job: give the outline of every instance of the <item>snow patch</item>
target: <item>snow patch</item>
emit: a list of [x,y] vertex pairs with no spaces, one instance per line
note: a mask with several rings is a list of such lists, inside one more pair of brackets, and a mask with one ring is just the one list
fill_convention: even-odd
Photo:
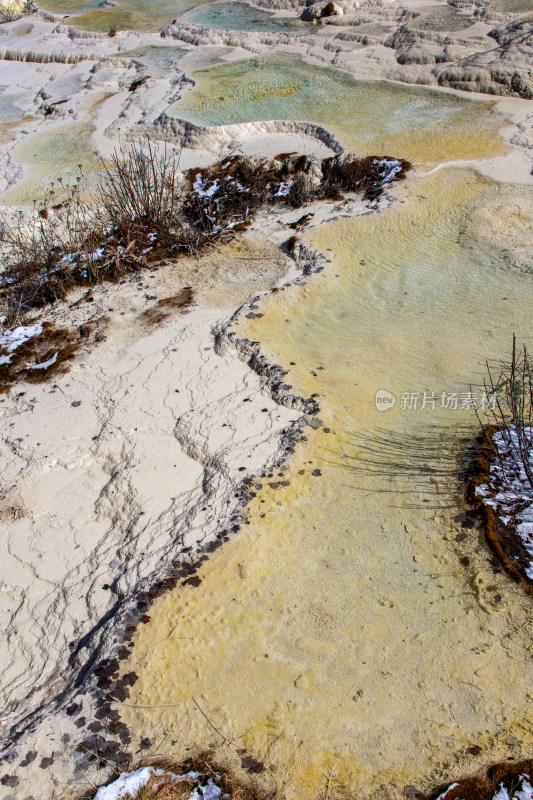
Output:
[[520,778],[522,784],[519,790],[514,793],[514,797],[518,800],[533,800],[533,788],[530,783],[527,775],[521,775]]
[[277,191],[273,196],[274,197],[287,196],[289,193],[294,181],[281,181],[279,187]]
[[381,184],[393,181],[401,170],[402,166],[398,160],[392,159],[376,159],[372,162],[373,166],[377,167],[379,171],[379,181]]
[[45,362],[42,362],[38,364],[28,366],[28,369],[46,369],[53,365],[56,361],[58,356],[58,352],[56,352],[50,359]]
[[153,767],[145,767],[130,773],[121,773],[118,779],[111,784],[107,786],[99,788],[95,796],[94,800],[121,800],[127,795],[135,798],[140,790],[146,786],[150,780],[154,771]]
[[[476,487],[475,492],[485,505],[490,506],[506,525],[513,524],[525,550],[533,558],[533,491],[519,457],[519,444],[516,429],[510,429],[497,432],[492,435],[492,441],[498,454],[491,464],[489,474],[489,483]],[[533,559],[525,570],[527,577],[533,580]],[[532,436],[533,430],[526,426],[525,431],[528,438]],[[529,455],[529,462],[533,472],[533,451]]]
[[507,791],[502,782],[498,791],[493,797],[493,800],[509,800],[509,796]]
[[193,185],[193,190],[201,197],[210,197],[214,195],[218,188],[219,182],[216,178],[209,188],[205,188],[204,180],[201,175],[201,173],[197,173],[195,181]]
[[510,796],[503,783],[500,783],[499,788],[495,795],[493,796],[492,800],[533,800],[533,788],[529,781],[529,777],[523,774],[519,778],[520,783],[517,789],[512,791]]
[[100,787],[93,800],[121,800],[125,797],[136,798],[140,790],[146,787],[152,777],[160,777],[164,779],[154,785],[154,792],[160,787],[165,779],[169,779],[175,783],[183,781],[194,781],[196,785],[189,796],[189,800],[221,800],[222,790],[210,776],[202,786],[202,779],[206,777],[202,772],[192,771],[180,775],[164,770],[148,766],[129,773],[122,773],[117,780],[107,786]]
[[437,798],[435,799],[438,800],[444,800],[448,793],[450,792],[460,784],[457,783],[453,783]]
[[35,336],[40,335],[43,329],[42,322],[37,324],[28,326],[19,326],[8,331],[0,335],[0,350],[6,350],[8,355],[0,355],[0,365],[10,363],[13,354],[22,344]]

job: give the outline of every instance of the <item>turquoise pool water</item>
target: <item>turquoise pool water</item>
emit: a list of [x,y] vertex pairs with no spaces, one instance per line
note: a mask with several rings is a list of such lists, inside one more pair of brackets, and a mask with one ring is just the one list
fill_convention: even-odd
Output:
[[435,91],[383,82],[357,81],[349,74],[308,63],[298,56],[276,53],[197,70],[191,74],[197,85],[171,107],[170,113],[197,123],[211,125],[241,123],[253,120],[279,119],[308,120],[323,125],[334,132],[346,146],[362,154],[385,152],[417,161],[443,160],[443,153],[451,158],[468,158],[503,151],[502,141],[494,135],[504,120],[492,111],[492,103],[475,101]]
[[218,29],[268,32],[307,33],[316,29],[313,25],[293,18],[283,17],[277,17],[268,11],[240,2],[223,2],[197,6],[183,16],[183,22],[199,24]]

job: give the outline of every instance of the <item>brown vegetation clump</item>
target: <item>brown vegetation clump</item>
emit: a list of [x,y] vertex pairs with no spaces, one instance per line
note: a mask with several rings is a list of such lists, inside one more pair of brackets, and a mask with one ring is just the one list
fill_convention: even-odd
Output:
[[379,196],[387,183],[404,178],[411,165],[408,161],[401,159],[392,159],[380,156],[368,156],[364,158],[358,158],[351,154],[347,153],[325,160],[325,190],[326,196],[335,196],[336,193],[346,191],[358,191],[363,193],[366,198],[373,199]]
[[0,393],[5,393],[20,379],[33,383],[40,383],[48,380],[53,376],[69,371],[71,361],[79,350],[104,337],[105,317],[84,324],[75,329],[57,328],[50,322],[43,322],[40,331],[26,340],[10,353],[0,346],[0,357],[9,358],[6,363],[0,363]]
[[[368,199],[377,198],[387,184],[404,176],[410,165],[407,161],[375,156],[359,159],[347,152],[327,159],[285,152],[272,159],[233,156],[209,168],[179,173],[179,155],[148,141],[115,151],[110,163],[103,165],[103,173],[90,204],[81,198],[81,172],[69,188],[58,178],[62,199],[53,188],[44,202],[35,206],[30,222],[26,225],[22,211],[14,224],[4,219],[2,234],[3,268],[0,278],[0,302],[4,307],[0,322],[0,378],[3,392],[21,378],[34,382],[44,380],[57,371],[64,371],[83,339],[83,333],[55,328],[46,321],[38,333],[27,333],[13,346],[16,327],[29,328],[24,321],[31,309],[64,299],[73,287],[92,286],[104,281],[115,281],[167,256],[194,255],[246,228],[262,205],[280,203],[296,208],[318,199],[339,199],[344,191],[359,191]],[[178,308],[184,309],[193,299],[192,289],[187,287],[173,297],[163,300],[140,316],[147,322],[157,325]],[[293,228],[304,225],[311,215],[302,215]]]
[[141,315],[141,319],[146,322],[152,325],[158,324],[171,316],[173,311],[178,310],[183,310],[193,303],[194,293],[191,287],[185,287],[177,294],[170,297],[161,299],[153,306],[145,311]]
[[[228,770],[213,762],[209,752],[177,764],[160,760],[153,763],[154,772],[146,786],[140,789],[136,795],[136,800],[187,800],[195,794],[200,797],[219,796],[227,800],[272,800],[272,796],[261,793],[256,787],[239,782]],[[83,800],[87,800],[94,797],[94,792],[84,796]]]
[[67,191],[67,199],[58,204],[53,188],[45,202],[36,207],[29,225],[24,224],[22,217],[13,225],[4,220],[3,229],[4,268],[0,281],[0,300],[7,306],[25,310],[62,299],[74,287],[115,280],[166,256],[194,255],[220,240],[229,239],[249,225],[259,208],[268,202],[300,207],[316,199],[339,198],[342,191],[360,191],[368,200],[377,197],[389,182],[402,178],[410,166],[406,161],[374,156],[361,159],[346,153],[322,160],[313,156],[286,153],[269,160],[233,156],[208,168],[179,173],[179,153],[158,148],[149,140],[115,151],[110,163],[105,164],[91,203],[81,200],[81,174]]
[[531,557],[516,529],[520,513],[531,506],[533,489],[533,370],[526,347],[521,353],[517,351],[514,335],[511,357],[508,362],[502,362],[495,371],[487,364],[488,377],[484,383],[485,396],[495,398],[493,407],[489,404],[492,419],[489,426],[479,419],[481,431],[476,442],[475,457],[471,466],[471,477],[468,483],[466,495],[468,502],[480,508],[484,516],[486,536],[489,545],[513,579],[522,584],[528,593],[533,594],[533,580],[529,577]]
[[524,587],[527,593],[533,595],[533,582],[527,577],[526,570],[529,566],[531,557],[525,549],[518,535],[511,525],[505,525],[492,506],[484,502],[476,493],[476,487],[489,485],[491,481],[491,465],[496,458],[493,435],[499,432],[500,428],[496,426],[487,426],[476,440],[476,455],[471,467],[472,476],[467,485],[466,496],[467,502],[480,510],[483,514],[485,527],[485,535],[489,546],[510,576]]
[[184,206],[187,218],[194,226],[206,232],[227,233],[231,230],[239,230],[249,224],[255,212],[265,203],[284,203],[297,208],[318,199],[339,199],[343,191],[359,191],[368,199],[378,197],[388,182],[403,178],[411,165],[406,160],[377,156],[358,158],[352,154],[345,153],[325,159],[294,153],[283,153],[270,160],[233,156],[210,168],[188,170],[186,174],[191,189]]
[[[187,760],[177,765],[167,761],[153,762],[153,773],[148,783],[136,793],[137,800],[189,800],[192,796],[207,797],[217,794],[225,800],[273,800],[277,796],[275,790],[267,794],[253,785],[243,783],[235,778],[228,770],[213,762],[209,753]],[[525,760],[517,763],[503,762],[489,767],[485,776],[473,776],[441,784],[425,795],[417,793],[418,800],[494,800],[498,796],[513,800],[522,800],[530,796],[533,782],[533,761]],[[78,800],[91,800],[95,796],[93,791]]]
[[209,168],[197,170],[192,169],[185,173],[191,187],[184,207],[186,217],[195,228],[207,233],[223,233],[227,236],[230,230],[241,229],[249,224],[253,215],[264,201],[265,184],[261,180],[261,169],[256,167],[251,159],[240,156],[234,156]]
[[533,785],[533,761],[527,760],[516,763],[503,762],[492,766],[488,769],[486,777],[471,777],[438,786],[426,796],[425,800],[436,800],[445,796],[447,800],[492,800],[501,792],[500,796],[512,800],[528,796],[526,784]]

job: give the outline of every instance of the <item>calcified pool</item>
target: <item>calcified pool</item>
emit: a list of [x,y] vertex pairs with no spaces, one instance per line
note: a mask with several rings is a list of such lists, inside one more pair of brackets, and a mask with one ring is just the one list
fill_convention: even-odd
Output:
[[[321,430],[308,431],[288,469],[257,481],[257,497],[252,501],[250,524],[200,568],[201,585],[183,588],[160,598],[150,612],[151,622],[141,627],[127,669],[140,675],[120,713],[137,735],[148,735],[179,753],[185,748],[215,746],[218,757],[235,760],[236,751],[251,753],[268,767],[265,783],[283,788],[290,797],[311,797],[328,786],[366,797],[399,796],[405,783],[425,787],[493,760],[516,756],[532,747],[530,600],[501,573],[494,574],[479,530],[463,530],[455,518],[463,508],[461,483],[457,475],[465,440],[476,431],[475,417],[460,403],[483,373],[483,358],[499,358],[508,351],[513,330],[528,342],[533,288],[530,275],[505,261],[489,243],[492,222],[485,222],[482,241],[470,229],[486,203],[492,203],[491,220],[517,206],[531,225],[533,202],[530,190],[496,187],[470,171],[446,169],[396,188],[400,201],[379,214],[329,223],[306,238],[331,256],[325,272],[303,287],[293,287],[259,304],[264,317],[243,324],[239,333],[261,341],[268,356],[290,370],[287,380],[298,392],[319,394]],[[381,389],[397,398],[393,409],[378,412],[374,398]],[[482,749],[478,760],[466,751],[474,744]]]
[[113,27],[119,30],[133,30],[141,32],[151,32],[160,30],[185,11],[196,5],[195,0],[142,0],[120,0],[119,4],[113,7],[102,6],[101,0],[45,0],[43,8],[56,14],[74,15],[70,22],[83,30],[108,32]]
[[70,124],[58,127],[50,132],[33,134],[24,139],[14,150],[15,159],[25,167],[25,176],[11,188],[0,195],[0,204],[5,205],[30,205],[34,202],[42,202],[53,190],[55,199],[64,197],[66,188],[76,184],[78,178],[82,178],[85,189],[89,192],[98,172],[102,167],[102,162],[96,153],[91,141],[92,128],[91,124]]
[[218,29],[274,32],[295,34],[316,32],[316,26],[310,23],[306,23],[294,18],[284,17],[279,17],[268,11],[242,2],[219,2],[197,6],[183,16],[183,22],[204,25]]
[[445,161],[449,159],[465,159],[496,155],[505,149],[503,141],[494,134],[504,124],[501,116],[493,111],[492,102],[467,100],[451,94],[384,82],[358,81],[345,73],[307,63],[296,55],[274,54],[202,69],[191,73],[197,85],[171,107],[171,113],[194,122],[211,125],[237,123],[253,120],[278,119],[308,120],[323,125],[335,133],[348,148],[361,155],[387,153],[417,162]]
[[419,17],[414,20],[413,27],[421,30],[442,31],[454,31],[463,29],[468,27],[474,23],[474,18],[468,15],[460,13],[453,7],[446,5],[431,6],[424,10]]

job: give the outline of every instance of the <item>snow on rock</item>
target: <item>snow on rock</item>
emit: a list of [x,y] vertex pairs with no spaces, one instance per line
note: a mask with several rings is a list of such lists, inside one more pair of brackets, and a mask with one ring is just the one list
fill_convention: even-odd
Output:
[[510,795],[503,783],[500,783],[498,790],[493,796],[492,800],[533,800],[533,788],[530,783],[527,775],[520,775],[519,781],[520,781],[516,789],[512,790]]
[[389,182],[393,181],[402,168],[402,166],[398,160],[383,158],[384,159],[374,160],[373,166],[377,167],[379,174],[379,183],[383,184]]
[[[117,780],[112,783],[97,790],[94,800],[121,800],[125,798],[136,798],[140,790],[146,787],[152,776],[163,779],[153,787],[155,792],[166,779],[174,783],[182,781],[193,782],[195,785],[189,796],[189,800],[220,800],[223,791],[211,777],[207,778],[204,773],[192,771],[179,775],[163,769],[156,769],[150,765],[128,773],[121,773]],[[214,778],[219,779],[217,774]]]
[[42,333],[43,327],[42,323],[38,323],[34,325],[24,326],[19,326],[0,334],[0,353],[3,349],[4,354],[0,355],[0,365],[10,363],[13,352],[25,342],[33,337]]
[[95,796],[94,800],[120,800],[128,795],[133,798],[136,797],[140,789],[144,788],[150,780],[155,770],[151,767],[145,767],[130,773],[121,773],[118,779],[108,786],[100,787]]
[[[492,441],[497,451],[497,456],[490,465],[489,482],[476,487],[475,493],[485,505],[491,506],[504,524],[515,528],[523,546],[532,559],[525,571],[528,578],[533,580],[533,488],[530,484],[523,465],[518,457],[518,437],[515,429],[496,432],[492,436]],[[533,430],[525,427],[525,432],[529,438],[533,435]],[[533,450],[528,458],[533,472]]]

